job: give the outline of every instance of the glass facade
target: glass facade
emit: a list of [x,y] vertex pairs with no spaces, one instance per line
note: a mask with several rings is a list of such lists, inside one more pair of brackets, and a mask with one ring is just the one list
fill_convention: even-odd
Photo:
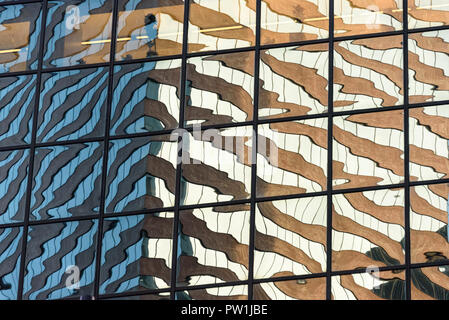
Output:
[[0,2],[0,299],[80,299],[83,295],[101,299],[160,300],[220,299],[243,300],[449,299],[449,238],[448,234],[449,184],[449,4],[444,0],[397,0],[385,1],[313,0],[4,0]]

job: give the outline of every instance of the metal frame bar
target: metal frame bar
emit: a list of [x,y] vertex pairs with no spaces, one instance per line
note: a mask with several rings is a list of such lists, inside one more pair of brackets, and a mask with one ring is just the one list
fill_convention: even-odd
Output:
[[[405,287],[406,299],[411,300],[411,270],[418,268],[449,265],[449,260],[426,263],[411,263],[410,230],[410,188],[414,186],[449,183],[449,179],[421,181],[410,181],[409,162],[409,109],[428,106],[449,105],[449,100],[420,103],[409,103],[408,46],[408,35],[423,32],[449,30],[449,25],[436,27],[408,29],[408,0],[403,0],[403,29],[395,31],[348,36],[338,36],[334,34],[334,2],[329,0],[329,37],[324,39],[261,45],[261,0],[256,0],[256,29],[254,46],[224,50],[193,52],[188,52],[188,36],[190,0],[184,0],[184,16],[182,54],[175,55],[152,57],[134,60],[115,61],[115,47],[117,35],[118,7],[119,0],[113,0],[111,41],[109,62],[53,68],[43,68],[43,60],[45,41],[45,33],[48,11],[47,0],[4,1],[0,6],[38,3],[42,4],[37,70],[0,73],[0,78],[23,75],[36,75],[36,88],[33,110],[33,120],[31,144],[0,147],[0,152],[29,149],[29,168],[27,182],[25,218],[23,222],[0,224],[0,228],[23,228],[20,261],[19,286],[17,299],[21,300],[23,296],[24,277],[26,270],[26,254],[28,233],[30,226],[88,220],[98,220],[94,289],[93,296],[98,299],[134,296],[155,293],[170,293],[170,299],[176,299],[176,291],[213,288],[235,285],[248,285],[248,299],[253,299],[253,285],[276,281],[286,281],[321,277],[326,279],[326,299],[332,299],[331,284],[331,277],[366,272],[362,270],[351,270],[333,271],[332,266],[332,196],[339,194],[396,188],[403,188],[405,194],[404,215],[405,237],[405,264],[378,268],[382,271],[401,270],[405,271]],[[251,199],[235,200],[217,203],[209,203],[197,205],[181,205],[181,194],[182,166],[178,163],[176,171],[175,205],[171,207],[129,212],[105,213],[105,203],[109,142],[118,139],[144,137],[168,134],[173,130],[166,130],[126,135],[110,135],[112,98],[114,93],[113,79],[114,73],[114,66],[175,59],[181,59],[180,104],[179,127],[192,132],[193,127],[185,124],[186,88],[186,65],[189,58],[241,52],[254,52],[254,94],[253,121],[205,126],[201,130],[212,128],[219,129],[243,126],[252,126],[254,134],[252,143]],[[256,207],[259,202],[311,197],[327,196],[327,234],[326,247],[327,268],[324,273],[265,279],[254,279],[255,221]],[[250,230],[248,280],[235,282],[190,286],[177,286],[176,281],[178,270],[178,235],[180,231],[180,212],[184,210],[238,204],[250,204]],[[105,218],[147,214],[166,211],[174,212],[171,282],[170,288],[111,294],[99,294],[100,280],[103,222]],[[404,182],[397,184],[346,189],[334,189],[332,185],[332,171],[333,117],[387,111],[404,109]],[[308,119],[328,118],[328,127],[327,190],[319,192],[269,197],[256,197],[257,168],[256,158],[257,154],[258,125]],[[30,220],[30,216],[35,152],[35,148],[83,143],[104,142],[101,182],[100,210],[98,214],[49,220]],[[335,111],[333,107],[333,68],[334,42],[375,38],[395,35],[403,37],[403,70],[404,104],[395,106],[357,110]],[[260,72],[260,50],[315,44],[328,43],[328,112],[290,117],[266,119],[258,116]],[[100,67],[109,68],[105,133],[103,137],[39,143],[36,138],[42,74],[47,73]]]

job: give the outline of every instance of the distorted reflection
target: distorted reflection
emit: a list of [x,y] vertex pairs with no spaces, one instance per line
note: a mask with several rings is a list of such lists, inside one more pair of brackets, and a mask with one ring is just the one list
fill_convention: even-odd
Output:
[[0,300],[14,300],[18,299],[18,287],[20,267],[20,260],[22,259],[21,250],[22,237],[23,233],[23,227],[17,228],[4,228],[0,229]]
[[249,205],[235,205],[230,206],[207,208],[202,208],[180,211],[181,232],[178,236],[178,246],[180,250],[178,258],[178,269],[177,284],[181,286],[187,286],[248,280],[249,228]]
[[37,149],[34,161],[34,167],[32,191],[30,219],[34,219],[43,220],[95,214],[99,212],[103,147],[103,143],[86,143],[84,144],[76,144],[64,146],[44,147]]
[[301,279],[288,281],[268,282],[259,283],[254,285],[254,299],[257,300],[326,300],[326,278],[308,278],[306,279]]
[[430,263],[443,261],[449,259],[449,250],[448,223],[449,207],[448,202],[449,188],[449,184],[435,184],[431,185],[415,186],[410,189],[410,221],[411,263]]
[[[92,295],[95,275],[95,262],[98,221],[90,220],[78,221],[31,226],[28,233],[28,240],[26,256],[26,270],[24,281],[23,298],[28,300],[59,299],[69,296]],[[79,289],[71,286],[76,282],[68,278],[73,275],[74,271],[79,275]],[[73,270],[74,266],[78,269]]]
[[25,216],[26,206],[26,197],[27,181],[29,166],[29,150],[16,150],[8,152],[0,152],[0,164],[2,172],[0,176],[0,224],[4,224],[9,223],[23,221]]
[[175,184],[177,153],[177,143],[170,140],[170,136],[155,136],[143,138],[138,138],[114,140],[110,142],[105,205],[105,211],[109,213],[141,210],[174,206],[175,192]]
[[337,300],[405,300],[405,270],[395,270],[393,271],[378,271],[372,274],[366,272],[332,277],[332,299]]
[[0,6],[0,73],[5,72],[10,72],[23,71],[37,68],[37,59],[39,48],[39,37],[42,17],[41,12],[41,4],[28,3],[8,6]]
[[404,205],[404,189],[387,189],[381,190],[339,194],[333,196],[332,237],[332,256],[333,270],[349,270],[369,267],[373,265],[379,267],[403,264],[405,260],[405,231],[404,222],[405,218]]
[[161,0],[157,1],[137,0],[119,0],[119,12],[117,28],[116,60],[120,60],[137,59],[157,56],[181,54],[182,50],[183,30],[184,0]]
[[58,67],[106,62],[109,62],[111,36],[112,14],[112,2],[107,0],[71,0],[67,1],[49,1],[46,28],[44,62],[44,67]]
[[176,300],[248,300],[248,286],[244,285],[237,285],[235,286],[228,286],[213,288],[202,289],[179,291],[176,294]]
[[393,111],[358,114],[333,118],[333,184],[335,189],[340,189],[380,185],[395,184],[403,182],[404,168],[404,139],[403,126],[404,118],[402,110]]
[[149,290],[169,288],[170,284],[172,262],[172,233],[174,216],[173,212],[163,212],[159,213],[111,218],[104,220],[102,250],[102,260],[100,280],[100,294],[116,293],[140,290]]
[[115,66],[114,73],[114,93],[112,101],[111,120],[111,130],[111,135],[131,134],[135,133],[157,131],[168,129],[174,129],[178,127],[180,98],[179,91],[181,70],[181,59],[176,60],[158,61],[139,64],[135,64]]

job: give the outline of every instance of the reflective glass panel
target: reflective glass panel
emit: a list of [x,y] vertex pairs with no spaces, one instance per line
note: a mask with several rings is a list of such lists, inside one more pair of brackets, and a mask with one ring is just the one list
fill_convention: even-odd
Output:
[[104,130],[107,94],[108,75],[107,68],[74,70],[42,74],[42,79],[39,114],[38,119],[37,142],[73,140],[84,138],[99,137],[104,135]]
[[141,210],[174,206],[177,151],[177,146],[176,139],[171,140],[169,135],[163,136],[156,136],[141,138],[123,139],[110,141],[106,189],[105,210],[109,213]]
[[179,300],[242,300],[248,300],[248,286],[242,285],[238,285],[236,286],[230,286],[211,288],[204,289],[190,290],[180,291],[176,293],[176,299]]
[[316,119],[301,120],[289,122],[282,122],[260,125],[258,131],[257,172],[257,196],[261,197],[294,194],[324,191],[327,187],[327,118],[318,118]]
[[182,142],[183,148],[181,192],[181,203],[188,205],[192,204],[211,203],[234,200],[249,199],[251,190],[251,167],[252,127],[236,127],[225,129],[212,129],[204,131],[197,130],[192,133],[184,132]]
[[449,204],[448,206],[449,184],[437,184],[429,185],[417,186],[410,188],[410,227],[411,263],[431,263],[449,259],[449,247],[448,226]]
[[20,145],[31,142],[32,118],[33,110],[35,102],[35,91],[36,75],[22,76],[0,78],[0,146]]
[[403,128],[403,110],[358,114],[333,118],[333,184],[335,189],[350,188],[380,185],[396,184],[403,182],[404,169],[403,156],[404,145]]
[[449,178],[449,105],[443,105],[434,107],[414,108],[409,110],[409,123],[410,135],[409,133],[410,170],[411,180],[433,180]]
[[328,44],[316,44],[293,47],[261,50],[259,93],[259,119],[288,117],[327,112],[328,104]]
[[403,0],[373,1],[332,0],[329,1],[334,1],[334,20],[335,36],[346,36],[360,34],[365,34],[385,32],[389,32],[402,29],[403,11]]
[[[26,267],[24,282],[23,299],[30,300],[59,299],[70,296],[93,295],[93,291],[95,271],[95,259],[98,222],[91,220],[79,221],[31,226],[28,233],[28,240],[26,256]],[[79,289],[75,284],[79,275]]]
[[29,149],[6,152],[0,152],[0,224],[19,222],[24,220],[26,208],[26,195],[28,175],[29,165]]
[[16,300],[18,293],[18,286],[20,267],[20,261],[22,257],[21,252],[22,245],[23,227],[18,228],[10,228],[0,229],[0,300]]
[[409,97],[410,103],[447,100],[449,99],[449,48],[449,30],[442,30],[440,31],[432,31],[420,33],[414,33],[409,35],[408,45],[409,79]]
[[49,1],[46,29],[44,63],[44,67],[59,67],[86,64],[109,62],[110,51],[112,16],[112,2],[107,0],[70,0],[68,1]]
[[100,294],[118,293],[131,291],[170,288],[170,282],[172,263],[172,243],[173,219],[174,215],[171,211],[151,214],[127,216],[105,219],[103,227],[102,260],[100,282]]
[[30,3],[28,4],[22,4],[7,6],[0,6],[0,73],[9,72],[23,71],[37,68],[37,59],[39,48],[39,35],[41,32],[41,5]]
[[112,101],[111,123],[111,127],[110,131],[112,135],[117,135],[156,131],[168,129],[173,129],[178,126],[179,116],[180,74],[181,60],[176,60],[158,61],[139,64],[121,65],[115,66],[114,79],[114,93]]
[[408,0],[408,28],[421,28],[441,26],[449,24],[449,3],[445,0]]
[[256,9],[255,1],[235,0],[190,0],[190,9],[188,41],[188,52],[207,51],[246,47],[255,45]]
[[103,147],[103,143],[86,143],[63,146],[37,148],[34,162],[33,183],[32,190],[30,220],[43,220],[95,214],[99,212],[100,202],[101,176]]
[[190,210],[184,210],[180,212],[181,233],[178,245],[178,267],[177,286],[188,286],[227,282],[233,282],[248,279],[249,232],[249,222],[250,216],[249,205],[235,205],[222,207],[202,208]]
[[348,270],[378,266],[386,266],[403,264],[405,260],[404,245],[405,241],[404,216],[404,189],[388,189],[333,195],[332,238],[332,258],[333,270]]
[[411,296],[412,300],[449,300],[449,264],[444,266],[429,267],[421,268],[411,269],[411,277],[412,281],[411,292]]
[[403,104],[403,65],[402,36],[389,36],[391,37],[373,38],[343,41],[334,43],[334,111],[339,111],[359,109],[387,107]]
[[[266,44],[292,42],[324,38],[328,38],[329,22],[329,6],[327,0],[316,1],[308,0],[262,0],[261,5],[261,44]],[[250,3],[256,3],[256,1],[250,1]]]
[[302,279],[287,281],[269,282],[257,284],[254,285],[254,299],[257,300],[326,300],[326,278],[309,278],[307,279]]
[[251,121],[253,117],[254,77],[254,52],[243,52],[241,53],[235,53],[211,56],[189,58],[187,61],[187,71],[186,100],[185,117],[188,125],[193,124],[209,125],[236,122]]
[[254,263],[254,278],[270,278],[326,272],[326,254],[327,197],[318,197],[283,200],[269,202],[261,202],[257,203]]
[[140,59],[155,56],[159,56],[181,54],[182,50],[183,30],[184,0],[161,0],[157,1],[149,0],[119,0],[119,12],[117,30],[116,60]]
[[332,299],[337,300],[405,300],[405,270],[396,270],[394,271],[377,271],[372,274],[367,272],[363,273],[352,274],[332,277]]

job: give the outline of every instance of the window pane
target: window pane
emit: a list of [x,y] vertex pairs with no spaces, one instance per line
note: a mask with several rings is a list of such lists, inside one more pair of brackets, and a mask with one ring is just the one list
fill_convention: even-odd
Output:
[[412,300],[449,300],[449,265],[444,266],[411,269],[411,277],[412,281],[411,292],[411,296]]
[[257,167],[257,196],[262,197],[324,191],[327,187],[327,118],[317,118],[319,119],[301,120],[290,122],[283,122],[260,125],[258,132],[259,138],[258,142]]
[[449,25],[449,3],[445,0],[408,0],[408,24],[409,28],[420,28],[433,27],[445,25]]
[[326,278],[311,278],[309,279],[302,279],[287,281],[270,282],[257,284],[254,285],[254,299],[257,300],[326,300]]
[[327,38],[329,33],[329,10],[328,1],[294,0],[292,1],[285,0],[281,1],[277,0],[262,0],[261,5],[261,44],[283,43],[316,39],[323,38]]
[[0,73],[7,72],[12,72],[23,71],[37,68],[37,57],[39,49],[39,35],[41,32],[41,5],[32,3],[9,6],[0,6]]
[[22,257],[21,253],[23,228],[14,228],[0,229],[0,276],[2,288],[0,291],[0,300],[16,300],[18,293],[18,286],[20,267],[20,261]]
[[408,42],[409,80],[409,94],[411,103],[415,103],[431,101],[439,101],[449,99],[449,60],[448,56],[449,36],[449,30],[443,30],[410,34]]
[[448,178],[449,176],[449,116],[449,105],[411,109],[409,110],[410,116],[409,122],[410,134],[410,170],[411,180],[432,180]]
[[403,9],[402,0],[378,1],[366,1],[336,0],[330,0],[334,2],[334,9],[335,15],[334,20],[335,36],[346,36],[360,34],[365,34],[385,32],[389,32],[402,29],[402,25]]
[[112,101],[111,124],[111,134],[116,135],[131,134],[135,133],[157,131],[177,128],[179,119],[179,94],[181,60],[172,60],[151,62],[140,64],[135,64],[115,66],[114,81],[114,93]]
[[31,219],[45,220],[50,219],[64,218],[76,216],[91,215],[99,212],[100,200],[101,178],[103,143],[86,143],[66,146],[45,147],[37,149],[34,161],[34,173],[31,203]]
[[377,272],[373,275],[366,273],[361,273],[349,275],[336,276],[332,277],[332,298],[335,300],[405,300],[405,273],[402,269],[395,271],[385,271]]
[[184,0],[161,0],[157,1],[149,0],[119,0],[119,13],[117,29],[117,35],[116,60],[140,59],[155,56],[160,56],[181,54],[182,50],[183,30]]
[[267,278],[318,273],[326,272],[326,243],[327,233],[326,229],[327,221],[327,197],[317,197],[263,202],[257,203],[256,218],[254,278]]
[[27,144],[31,143],[31,139],[32,117],[35,100],[35,91],[36,75],[21,76],[0,78],[0,146],[9,146]]
[[29,163],[29,150],[15,150],[17,151],[5,152],[0,152],[0,224],[19,222],[24,220],[26,208],[26,194],[28,177]]
[[233,286],[212,288],[204,289],[190,290],[180,291],[176,293],[176,299],[179,300],[248,300],[248,286],[242,285],[236,285],[238,286]]
[[333,270],[349,270],[373,266],[386,266],[403,264],[405,259],[404,254],[405,231],[404,226],[404,189],[388,189],[382,190],[333,195],[332,242],[333,258]]
[[410,237],[411,247],[411,263],[430,263],[449,259],[448,219],[449,205],[448,206],[449,184],[437,184],[432,185],[417,186],[410,188],[410,223],[411,233]]
[[112,14],[112,2],[107,0],[71,0],[69,1],[48,1],[48,12],[46,30],[46,48],[44,58],[44,67],[59,67],[83,64],[109,62],[111,36]]
[[403,183],[404,166],[403,161],[404,140],[403,133],[403,111],[378,112],[338,117],[333,118],[333,184],[336,189]]
[[177,143],[170,140],[170,136],[166,135],[141,138],[124,139],[111,141],[110,146],[108,164],[108,173],[106,187],[106,200],[105,209],[107,213],[132,211],[174,206],[177,151]]
[[259,118],[273,118],[288,117],[327,112],[328,104],[328,44],[318,44],[284,48],[261,50],[259,93]]
[[180,212],[181,234],[179,238],[178,267],[177,286],[188,286],[247,280],[248,276],[249,232],[249,222],[250,216],[249,205],[235,205],[231,206],[184,210]]
[[197,130],[192,134],[185,132],[182,140],[183,148],[181,192],[181,204],[189,205],[194,204],[214,203],[218,202],[236,200],[249,199],[251,190],[251,167],[252,127],[236,127],[227,129],[212,129],[204,131]]
[[84,138],[99,137],[104,136],[104,128],[106,108],[108,76],[108,72],[106,68],[100,68],[96,69],[90,69],[66,71],[43,74],[40,99],[40,104],[38,120],[37,141],[39,142],[72,140]]
[[147,290],[169,288],[172,264],[172,242],[173,220],[174,214],[169,212],[163,212],[152,214],[109,218],[104,221],[102,249],[102,260],[100,282],[100,294],[120,293],[141,290]]
[[255,45],[256,9],[255,1],[248,2],[244,0],[191,0],[190,5],[190,9],[188,41],[188,52],[206,51],[246,47]]
[[[95,268],[96,245],[98,222],[92,220],[80,221],[31,226],[28,235],[28,240],[26,256],[26,272],[24,280],[24,293],[23,298],[27,300],[59,299],[70,296],[93,295]],[[79,275],[79,290],[71,285],[76,282],[76,275]]]
[[335,111],[385,107],[399,105],[403,104],[403,69],[402,36],[392,36],[388,37],[342,41],[335,43],[334,52],[334,103]]
[[253,117],[254,81],[254,52],[243,52],[211,56],[190,58],[187,62],[187,75],[186,102],[185,117],[188,125],[193,124],[210,125],[236,122],[251,121]]

